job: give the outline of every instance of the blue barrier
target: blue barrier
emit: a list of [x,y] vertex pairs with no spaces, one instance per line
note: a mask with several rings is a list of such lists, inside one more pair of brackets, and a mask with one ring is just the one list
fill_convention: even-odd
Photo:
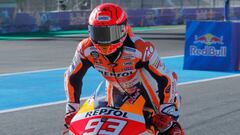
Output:
[[[50,31],[69,30],[87,28],[88,21],[88,17],[91,11],[72,11],[50,12],[43,12],[31,14],[25,13],[17,13],[16,9],[12,8],[0,8],[0,34],[3,33],[29,32],[44,31]],[[180,8],[169,9],[163,8],[165,9],[126,9],[129,18],[129,22],[133,27],[144,26],[172,25],[185,23],[185,20],[224,20],[224,8]],[[240,19],[240,7],[235,7],[231,9],[231,19]]]
[[186,34],[185,51],[184,64],[184,69],[197,70],[203,70],[226,71],[234,71],[239,70],[239,63],[240,57],[239,59],[240,45],[239,35],[240,29],[240,22],[224,21],[187,21]]

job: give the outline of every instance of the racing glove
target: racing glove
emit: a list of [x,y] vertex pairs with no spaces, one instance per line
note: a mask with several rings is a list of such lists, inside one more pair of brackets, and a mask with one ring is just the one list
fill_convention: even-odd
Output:
[[79,109],[80,104],[78,103],[67,103],[66,106],[66,113],[64,119],[64,124],[66,128],[68,128],[71,122],[71,121],[78,111]]
[[167,134],[165,135],[185,135],[184,130],[183,130],[178,122],[174,122],[173,126],[167,131],[163,133]]
[[162,133],[169,129],[172,125],[174,121],[171,116],[167,115],[165,115],[160,113],[158,114],[154,114],[156,115],[152,116],[151,120],[151,124],[153,125]]
[[171,116],[162,114],[157,114],[152,117],[151,122],[160,132],[161,133],[164,135],[184,135],[184,132],[180,125],[177,121],[173,120]]

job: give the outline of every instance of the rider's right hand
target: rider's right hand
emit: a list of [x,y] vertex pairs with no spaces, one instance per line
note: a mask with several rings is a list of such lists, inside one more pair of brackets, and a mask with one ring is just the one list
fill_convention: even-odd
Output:
[[165,135],[185,135],[184,131],[181,127],[179,123],[177,121],[173,120],[171,116],[159,113],[160,114],[154,114],[156,115],[152,116],[151,120],[151,124],[153,124],[159,131]]
[[174,121],[171,116],[159,113],[157,115],[156,113],[153,117],[152,115],[151,121],[151,125],[152,124],[162,133],[167,130],[171,127]]
[[68,128],[71,122],[71,121],[78,111],[79,109],[79,105],[80,107],[79,103],[67,103],[66,106],[66,113],[64,119],[64,125]]

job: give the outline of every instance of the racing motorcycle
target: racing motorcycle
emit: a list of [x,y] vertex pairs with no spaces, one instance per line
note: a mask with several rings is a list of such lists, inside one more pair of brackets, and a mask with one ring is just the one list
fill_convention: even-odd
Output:
[[105,88],[102,86],[103,82],[101,82],[90,98],[86,100],[78,112],[74,117],[71,122],[69,129],[69,135],[124,135],[128,134],[129,135],[153,135],[158,134],[154,127],[149,124],[148,117],[154,113],[150,110],[146,111],[142,111],[147,109],[144,106],[145,100],[140,94],[136,96],[134,101],[128,98],[118,101],[115,106],[112,107],[108,106]]

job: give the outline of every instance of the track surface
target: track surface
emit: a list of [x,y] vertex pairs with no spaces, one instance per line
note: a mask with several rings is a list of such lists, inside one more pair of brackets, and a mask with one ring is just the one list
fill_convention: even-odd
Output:
[[[182,95],[183,101],[182,115],[180,120],[184,128],[187,135],[214,135],[239,134],[240,108],[240,90],[238,84],[240,81],[240,77],[236,77],[232,78],[215,80],[205,82],[181,85],[177,88]],[[62,39],[40,40],[14,41],[0,41],[0,74],[7,73],[27,71],[65,67],[70,63],[77,45],[79,41],[75,37]],[[63,119],[65,108],[63,103],[54,105],[4,113],[0,113],[0,135],[60,135],[63,128]],[[181,38],[169,39],[160,38],[160,40],[150,40],[158,45],[159,54],[163,57],[168,56],[182,55],[184,47],[184,40],[178,40]],[[169,33],[177,32],[174,30],[170,31]],[[180,33],[184,31],[181,29]],[[23,87],[18,90],[24,89]]]

